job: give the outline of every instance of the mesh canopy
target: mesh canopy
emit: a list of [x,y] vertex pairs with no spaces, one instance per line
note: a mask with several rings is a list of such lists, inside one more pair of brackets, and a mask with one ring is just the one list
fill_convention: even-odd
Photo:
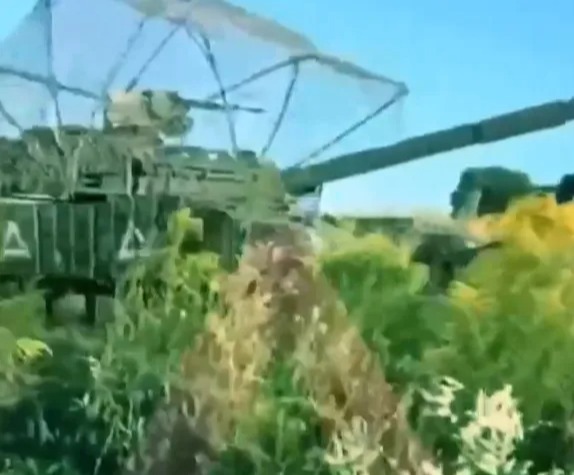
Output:
[[282,167],[329,157],[338,138],[366,120],[377,116],[406,93],[404,85],[319,52],[312,42],[276,23],[219,0],[38,0],[36,7],[15,32],[0,47],[0,135],[15,136],[30,127],[66,124],[101,127],[109,94],[119,91],[159,90],[177,92],[184,98],[194,100],[190,113],[195,125],[180,142],[215,149],[248,149],[273,159]]

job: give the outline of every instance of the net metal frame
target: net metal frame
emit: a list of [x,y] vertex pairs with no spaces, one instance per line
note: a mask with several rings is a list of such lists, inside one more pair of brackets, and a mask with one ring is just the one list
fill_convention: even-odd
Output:
[[[283,69],[290,70],[290,80],[282,95],[282,102],[269,134],[257,155],[265,156],[271,148],[288,112],[294,92],[300,79],[300,72],[303,65],[313,63],[347,77],[377,82],[392,86],[395,92],[387,99],[375,105],[369,113],[350,124],[326,142],[303,157],[290,168],[299,167],[312,161],[382,114],[408,94],[408,89],[405,84],[367,70],[350,62],[318,51],[311,42],[303,42],[305,51],[289,55],[286,59],[259,70],[232,84],[226,85],[220,72],[217,59],[213,51],[211,38],[202,26],[185,18],[165,18],[171,24],[167,33],[125,87],[126,92],[137,88],[145,72],[178,31],[184,30],[189,39],[199,50],[211,71],[217,89],[203,98],[188,100],[192,108],[219,111],[225,114],[233,157],[239,153],[233,111],[242,110],[256,115],[265,111],[260,108],[247,108],[228,102],[229,93],[236,92],[261,79]],[[0,64],[0,76],[13,76],[45,87],[53,103],[57,128],[64,125],[59,95],[63,92],[95,101],[95,106],[92,117],[105,107],[108,100],[107,91],[141,37],[149,21],[156,17],[143,15],[110,69],[107,73],[100,94],[62,82],[57,78],[52,66],[54,59],[53,36],[53,11],[59,0],[38,0],[35,9],[23,22],[27,22],[38,8],[43,10],[43,14],[48,71],[46,76]],[[9,124],[21,133],[25,130],[0,100],[0,115]],[[183,0],[155,0],[160,3],[173,1],[178,2]],[[116,0],[131,5],[130,0]]]

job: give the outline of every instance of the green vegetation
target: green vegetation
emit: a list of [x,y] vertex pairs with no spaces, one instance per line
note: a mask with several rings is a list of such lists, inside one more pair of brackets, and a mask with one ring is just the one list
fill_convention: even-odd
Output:
[[572,320],[572,209],[544,197],[515,203],[496,226],[502,246],[479,255],[441,295],[427,292],[428,268],[411,260],[412,249],[380,235],[357,235],[344,227],[324,229],[324,249],[316,256],[298,232],[282,237],[283,245],[257,245],[247,249],[236,272],[228,275],[218,269],[215,256],[205,254],[190,256],[180,251],[190,221],[185,212],[172,217],[169,246],[133,269],[123,286],[114,320],[101,330],[87,330],[74,326],[47,330],[43,325],[39,296],[33,292],[0,301],[1,365],[0,454],[5,475],[251,474],[466,474],[571,473],[574,468],[571,438],[574,392],[571,374]]
[[469,168],[462,173],[457,187],[451,195],[451,203],[453,214],[456,215],[465,205],[471,194],[474,190],[480,190],[481,196],[476,213],[480,216],[486,214],[504,212],[510,203],[512,201],[535,191],[535,186],[526,173],[501,167]]

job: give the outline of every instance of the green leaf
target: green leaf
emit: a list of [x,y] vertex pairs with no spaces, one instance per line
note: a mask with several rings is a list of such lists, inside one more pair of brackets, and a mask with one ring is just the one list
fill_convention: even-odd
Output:
[[16,340],[17,350],[17,354],[22,360],[26,361],[30,361],[36,359],[41,356],[45,354],[52,356],[52,353],[49,347],[44,343],[40,341],[29,338],[20,338]]

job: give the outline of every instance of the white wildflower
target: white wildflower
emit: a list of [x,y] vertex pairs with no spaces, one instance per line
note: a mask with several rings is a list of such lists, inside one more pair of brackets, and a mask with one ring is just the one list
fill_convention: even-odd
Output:
[[358,417],[354,417],[350,425],[337,431],[331,439],[330,450],[324,456],[325,461],[333,468],[344,469],[348,470],[354,475],[368,475],[370,466],[377,460],[381,453],[382,449],[379,445],[373,446],[369,433],[367,423],[364,419]]
[[507,386],[502,390],[488,397],[482,390],[478,395],[475,409],[467,426],[461,429],[460,435],[463,445],[463,458],[470,462],[482,471],[494,475],[511,469],[513,464],[511,457],[516,444],[523,436],[523,430],[521,417],[511,393],[511,386]]

